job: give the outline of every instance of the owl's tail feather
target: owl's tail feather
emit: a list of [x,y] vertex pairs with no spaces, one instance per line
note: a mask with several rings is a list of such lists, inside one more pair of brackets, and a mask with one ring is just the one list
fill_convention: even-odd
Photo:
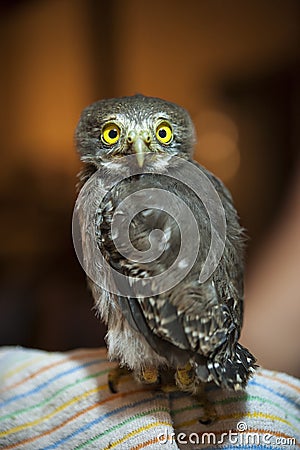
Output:
[[229,356],[220,352],[212,358],[208,358],[205,369],[202,364],[196,367],[196,373],[201,381],[213,381],[222,388],[226,389],[235,390],[235,391],[244,389],[249,379],[254,373],[257,367],[255,357],[244,347],[241,344],[237,343],[234,351]]

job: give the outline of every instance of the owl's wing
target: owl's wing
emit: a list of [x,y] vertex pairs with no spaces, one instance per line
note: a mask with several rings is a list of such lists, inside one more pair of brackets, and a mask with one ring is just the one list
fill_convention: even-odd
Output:
[[234,312],[232,309],[232,301],[225,302],[219,299],[212,283],[206,283],[206,285],[200,285],[198,289],[191,289],[192,286],[184,285],[174,289],[170,296],[161,296],[146,298],[127,299],[125,309],[129,308],[131,314],[134,319],[139,315],[139,320],[134,321],[139,329],[139,323],[146,322],[150,333],[151,333],[183,350],[193,353],[198,353],[204,356],[208,356],[214,353],[218,348],[229,345],[233,345],[237,341],[239,329],[237,317],[234,317]]
[[[189,361],[193,361],[196,373],[200,380],[204,382],[213,381],[222,387],[235,390],[243,388],[255,367],[255,359],[248,350],[238,343],[239,330],[238,317],[233,313],[231,305],[212,297],[206,299],[206,306],[200,301],[182,298],[182,308],[173,304],[169,298],[136,298],[121,299],[122,310],[130,325],[142,334],[154,351],[163,356],[175,367],[183,366]],[[183,306],[188,304],[188,310]],[[212,288],[210,294],[214,294]]]

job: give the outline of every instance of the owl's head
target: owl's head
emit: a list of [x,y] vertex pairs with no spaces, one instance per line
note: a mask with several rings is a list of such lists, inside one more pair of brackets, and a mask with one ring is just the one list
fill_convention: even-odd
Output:
[[195,139],[194,127],[190,117],[186,110],[177,105],[158,98],[148,97],[141,95],[101,100],[90,105],[83,111],[77,127],[75,136],[78,150],[82,161],[93,163],[97,165],[106,162],[113,161],[117,158],[132,154],[136,154],[138,166],[142,167],[145,159],[145,154],[149,152],[160,155],[166,154],[180,156],[187,158],[191,156]]

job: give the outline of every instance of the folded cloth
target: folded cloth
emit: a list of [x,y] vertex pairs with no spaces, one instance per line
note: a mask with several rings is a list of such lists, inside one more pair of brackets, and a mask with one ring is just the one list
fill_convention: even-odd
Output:
[[297,449],[300,443],[300,381],[285,374],[259,369],[244,392],[229,392],[209,385],[209,398],[216,408],[218,420],[211,425],[202,425],[198,419],[201,414],[201,407],[194,398],[182,392],[164,393],[152,387],[140,385],[129,375],[121,378],[118,393],[112,395],[107,386],[107,374],[115,364],[107,360],[105,349],[80,349],[63,353],[49,353],[44,351],[21,348],[4,347],[0,351],[0,449],[122,449],[126,450],[153,449],[181,449],[220,448],[233,449],[242,448]]

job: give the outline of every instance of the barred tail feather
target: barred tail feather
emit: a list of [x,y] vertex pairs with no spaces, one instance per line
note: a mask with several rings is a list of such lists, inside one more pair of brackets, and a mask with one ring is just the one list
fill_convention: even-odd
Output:
[[[197,366],[196,372],[201,381],[209,381],[213,381],[222,388],[237,391],[245,388],[249,379],[254,373],[257,367],[255,357],[244,347],[241,344],[237,343],[235,349],[230,356],[218,354],[211,358],[208,358],[205,370],[202,365]],[[207,375],[206,379],[204,380],[205,372]]]

